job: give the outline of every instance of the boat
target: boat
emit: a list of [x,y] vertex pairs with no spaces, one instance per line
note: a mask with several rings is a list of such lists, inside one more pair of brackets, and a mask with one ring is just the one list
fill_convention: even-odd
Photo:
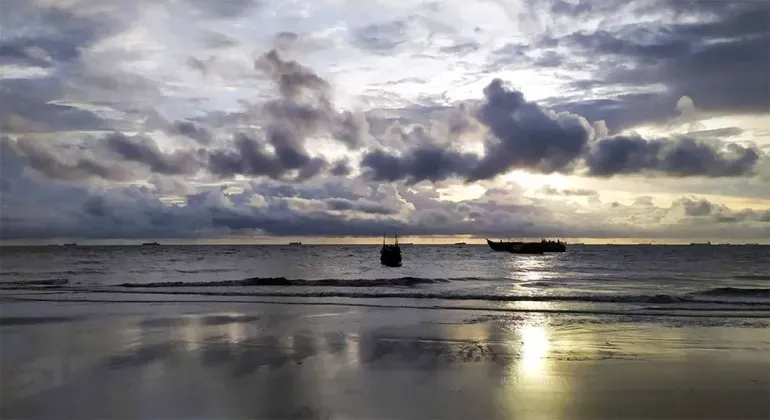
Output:
[[161,245],[157,242],[146,242],[141,244],[143,246],[156,246]]
[[65,243],[63,244],[62,245],[62,246],[67,247],[76,247],[77,245],[77,243]]
[[486,239],[491,249],[497,252],[508,252],[525,253],[520,250],[527,250],[527,253],[563,252],[567,251],[565,242],[548,240],[543,239],[539,242],[511,242],[497,241],[497,242]]
[[540,244],[543,248],[543,252],[566,252],[566,244],[557,239],[557,241],[542,239]]
[[385,236],[383,236],[383,244],[380,253],[380,258],[381,264],[386,266],[393,267],[400,267],[402,263],[401,253],[400,248],[398,242],[398,237],[399,236],[395,235],[395,244],[386,244]]
[[467,243],[465,242],[457,242],[455,243],[454,244],[454,245],[461,246],[467,245]]
[[709,241],[705,243],[701,243],[691,242],[690,245],[693,246],[710,246],[711,244],[711,242]]
[[508,251],[508,252],[518,254],[542,254],[547,251],[538,243],[534,242],[528,243],[513,243]]
[[289,242],[288,246],[289,245],[294,246],[302,245],[302,242]]

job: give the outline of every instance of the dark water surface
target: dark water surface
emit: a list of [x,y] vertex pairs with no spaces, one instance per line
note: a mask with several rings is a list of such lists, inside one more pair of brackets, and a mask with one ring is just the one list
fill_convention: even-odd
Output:
[[139,294],[166,295],[283,298],[322,298],[332,302],[353,299],[387,305],[411,304],[429,301],[433,305],[490,305],[515,309],[573,309],[607,311],[687,311],[691,315],[712,311],[721,315],[761,315],[770,309],[770,246],[571,246],[567,252],[541,255],[519,255],[493,252],[486,246],[429,246],[407,245],[402,247],[404,263],[402,268],[387,268],[379,264],[377,246],[125,246],[79,247],[3,247],[0,275],[0,289],[5,291],[44,290],[49,293],[79,293],[80,297],[116,292],[128,299]]

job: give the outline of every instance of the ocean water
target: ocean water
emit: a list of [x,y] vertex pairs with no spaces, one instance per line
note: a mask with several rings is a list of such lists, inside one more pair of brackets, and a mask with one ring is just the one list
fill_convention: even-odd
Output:
[[379,246],[302,246],[154,246],[0,247],[0,295],[8,297],[33,296],[55,299],[79,298],[129,300],[144,296],[169,300],[204,296],[221,301],[250,299],[350,304],[396,306],[472,308],[518,311],[542,311],[650,315],[680,315],[688,317],[770,318],[770,246],[570,246],[567,252],[541,255],[519,255],[494,252],[484,245],[402,246],[403,267],[390,268],[379,265]]

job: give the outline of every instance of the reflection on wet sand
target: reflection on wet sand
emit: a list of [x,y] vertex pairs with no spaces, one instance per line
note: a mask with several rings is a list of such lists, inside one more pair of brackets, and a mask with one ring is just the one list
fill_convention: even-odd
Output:
[[545,327],[532,325],[523,325],[518,330],[518,334],[521,340],[520,355],[520,359],[518,360],[519,370],[523,379],[539,379],[547,374],[549,343]]
[[[553,319],[538,314],[504,317],[466,313],[452,315],[441,311],[379,310],[344,312],[279,305],[264,305],[251,312],[232,310],[211,314],[182,314],[164,317],[123,317],[111,322],[57,324],[57,334],[43,326],[3,327],[1,418],[326,418],[594,418],[626,414],[649,418],[656,413],[630,397],[640,389],[673,402],[668,394],[685,385],[696,388],[702,384],[688,382],[688,375],[714,372],[715,364],[677,365],[679,376],[666,376],[664,368],[652,368],[646,363],[609,364],[596,356],[595,349],[604,345],[608,335],[591,328],[553,329]],[[718,413],[719,404],[730,398],[742,398],[750,409],[761,407],[752,399],[770,388],[765,384],[728,376],[720,380],[740,391],[713,396],[707,387],[692,395],[714,397],[706,413]],[[24,386],[31,372],[53,371],[60,373],[38,376],[34,386]],[[643,331],[625,330],[630,340],[644,336]],[[729,365],[733,372],[762,365]],[[571,340],[584,334],[580,345]],[[604,399],[607,392],[614,392],[615,397]],[[620,345],[618,352],[630,351]],[[577,354],[576,362],[567,360]]]

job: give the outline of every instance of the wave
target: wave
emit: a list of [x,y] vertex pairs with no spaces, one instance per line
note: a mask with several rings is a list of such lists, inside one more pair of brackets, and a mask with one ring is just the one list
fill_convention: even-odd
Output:
[[65,285],[69,283],[69,279],[60,278],[55,279],[38,280],[18,281],[8,281],[0,282],[0,286],[58,286]]
[[528,288],[545,288],[565,286],[566,284],[565,282],[553,281],[537,281],[533,282],[526,282],[518,285],[521,287]]
[[770,275],[738,275],[733,277],[736,279],[755,280],[770,280]]
[[[284,277],[255,277],[241,280],[234,280],[199,282],[187,282],[179,281],[173,282],[127,283],[119,284],[120,287],[135,288],[148,288],[205,287],[231,287],[254,286],[300,286],[323,287],[367,287],[390,286],[414,286],[422,284],[448,283],[449,279],[433,278],[405,277],[395,278],[367,279],[322,279],[318,280],[296,279],[288,279]],[[465,278],[465,280],[472,280],[472,278]]]
[[173,270],[179,273],[186,274],[210,273],[219,273],[236,271],[235,269],[221,268],[212,268],[208,269],[193,269],[189,270],[179,269]]
[[[766,307],[770,306],[769,302],[751,301],[726,301],[697,299],[689,296],[666,295],[662,294],[654,295],[505,295],[467,294],[434,292],[364,291],[358,292],[337,290],[323,291],[226,291],[218,290],[214,291],[192,290],[152,290],[142,289],[142,285],[127,286],[138,290],[132,290],[108,288],[84,290],[89,292],[106,293],[126,293],[184,295],[262,297],[335,298],[382,299],[400,298],[405,299],[465,301],[510,302],[564,302],[587,303],[666,304],[719,304],[745,306]],[[177,286],[159,286],[150,286],[156,288],[168,287],[172,289]],[[386,280],[399,280],[397,279],[382,279]],[[189,286],[190,282],[184,285]]]
[[724,287],[720,287],[718,288],[710,289],[695,293],[696,295],[717,296],[724,296],[747,297],[761,297],[770,299],[770,288],[746,288]]

